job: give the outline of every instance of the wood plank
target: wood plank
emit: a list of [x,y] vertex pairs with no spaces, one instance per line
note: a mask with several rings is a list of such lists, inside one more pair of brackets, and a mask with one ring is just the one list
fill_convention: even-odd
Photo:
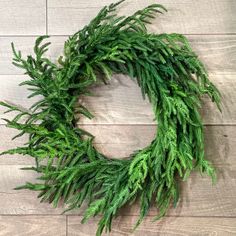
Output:
[[[40,99],[40,97],[36,98],[36,97],[29,99],[26,97],[31,93],[27,90],[26,86],[19,86],[20,83],[28,79],[29,79],[29,77],[25,75],[14,75],[10,76],[6,75],[1,75],[0,78],[1,86],[0,101],[4,101],[9,102],[13,104],[16,104],[26,109],[29,109],[31,105]],[[8,118],[6,119],[13,117],[17,113],[8,113],[4,115],[2,115],[4,111],[6,111],[5,107],[1,106],[0,109],[1,118]],[[1,124],[4,121],[0,121]]]
[[[156,124],[153,120],[154,116],[151,105],[147,100],[144,101],[141,94],[140,89],[136,83],[129,78],[121,75],[114,75],[113,78],[108,85],[99,84],[91,88],[91,90],[95,95],[91,97],[81,97],[79,101],[88,108],[96,117],[92,119],[82,118],[80,121],[81,124]],[[236,99],[235,88],[236,90],[235,79],[235,73],[231,74],[211,74],[210,77],[222,93],[222,113],[219,112],[214,104],[207,98],[203,99],[202,116],[205,124],[236,124],[236,106],[234,106]],[[1,75],[0,77],[1,87],[0,100],[5,100],[22,106],[28,109],[38,98],[27,99],[28,93],[26,87],[20,87],[17,85],[28,77],[21,75]],[[13,114],[11,113],[3,114],[4,108],[0,106],[0,118],[12,118]],[[1,119],[0,124],[5,123]]]
[[[132,229],[135,224],[137,219],[134,217],[126,217],[122,216],[117,218],[113,221],[111,233],[108,234],[104,233],[104,235],[115,236],[158,236],[156,235],[165,236],[171,236],[181,235],[196,236],[194,235],[204,236],[216,235],[232,236],[236,234],[236,218],[208,218],[180,217],[169,217],[162,220],[155,222],[151,222],[154,220],[150,217],[147,217],[137,229],[133,233]],[[98,219],[93,219],[84,225],[80,223],[82,217],[76,216],[70,216],[68,219],[68,236],[86,236],[95,235],[97,227]]]
[[[179,204],[175,209],[171,208],[166,215],[171,216],[199,216],[236,217],[236,186],[235,169],[222,168],[221,170],[222,174],[219,174],[218,180],[216,185],[212,186],[211,180],[207,177],[202,177],[197,174],[192,174],[188,181],[181,183],[181,198]],[[18,215],[24,214],[25,215],[35,214],[42,215],[55,215],[63,212],[63,208],[61,207],[54,209],[49,203],[40,203],[40,201],[37,197],[37,193],[25,190],[13,190],[14,187],[24,184],[26,182],[35,182],[37,175],[29,171],[19,170],[23,166],[13,165],[0,165],[0,172],[2,177],[0,180],[0,215],[10,215],[8,214]],[[130,206],[126,206],[120,211],[119,215],[139,215],[139,207],[137,202],[135,205]],[[81,209],[70,212],[68,214],[82,215],[85,208],[85,204]],[[157,209],[153,206],[150,210],[149,215],[153,216],[157,214]]]
[[11,42],[13,42],[17,50],[21,50],[23,56],[26,56],[33,53],[33,46],[36,39],[36,37],[15,37],[11,36],[13,37],[0,37],[0,46],[1,50],[0,57],[0,74],[22,74],[25,72],[19,68],[12,65],[13,54],[12,51],[11,46]]
[[[154,137],[156,130],[156,126],[126,125],[107,125],[84,125],[81,127],[96,136],[94,143],[97,149],[109,157],[122,158],[130,155],[135,150],[141,149],[150,143]],[[236,162],[235,158],[236,148],[236,126],[205,126],[205,145],[206,157],[213,162],[214,165],[220,167],[231,170],[236,168]],[[4,142],[0,142],[0,152],[19,146],[23,146],[27,141],[27,136],[24,136],[13,141],[10,139],[18,133],[16,130],[8,128],[0,124],[0,140],[4,140]],[[32,157],[17,155],[4,155],[0,157],[0,165],[25,165],[34,164],[34,161]]]
[[20,0],[22,1],[14,0],[9,0],[7,1],[0,1],[0,13],[1,17],[0,26],[0,35],[31,35],[46,34],[46,0],[36,0],[38,1],[30,0]]
[[11,235],[20,236],[50,236],[54,235],[61,236],[65,236],[66,234],[66,220],[65,216],[0,216],[0,236],[13,236]]
[[[28,136],[26,135],[17,139],[13,140],[11,139],[20,132],[16,131],[18,130],[10,129],[2,125],[0,125],[0,140],[5,140],[1,142],[0,143],[0,152],[11,149],[17,147],[23,146],[28,140],[27,139]],[[33,165],[36,163],[35,162],[33,158],[29,156],[17,155],[7,155],[9,154],[0,156],[0,165],[8,164],[9,165],[13,165],[17,164],[18,165]]]
[[[79,122],[83,124],[156,124],[153,120],[154,116],[151,105],[147,100],[144,101],[141,95],[140,89],[135,82],[124,76],[117,75],[110,81],[109,85],[105,86],[103,84],[95,86],[91,90],[96,96],[85,97],[81,97],[82,104],[88,108],[95,116],[94,118],[90,120],[85,118]],[[235,74],[212,74],[210,77],[222,93],[222,113],[219,112],[214,104],[207,98],[203,99],[203,104],[201,112],[203,117],[204,124],[235,124],[236,112],[236,108],[234,105],[236,100],[235,91]]]
[[36,178],[39,176],[36,173],[31,171],[19,170],[23,167],[19,165],[1,165],[0,168],[1,177],[0,180],[0,215],[30,215],[34,214],[45,215],[57,215],[62,213],[63,209],[59,207],[55,209],[47,203],[40,203],[40,201],[37,197],[38,193],[36,192],[24,190],[14,190],[15,187],[25,184],[25,182],[37,182]]
[[[235,170],[224,168],[218,168],[218,177],[216,185],[212,185],[211,181],[208,177],[204,176],[203,177],[196,173],[192,173],[190,178],[184,182],[180,182],[180,200],[176,208],[171,207],[167,213],[167,216],[196,216],[200,217],[203,216],[207,217],[211,216],[218,217],[236,217],[236,212],[235,208],[236,204],[234,189],[233,191],[232,188],[236,189],[236,174]],[[138,203],[133,206],[125,206],[120,212],[121,215],[139,215],[139,207]],[[158,211],[154,206],[150,208],[149,215],[154,216],[158,215]]]
[[[236,140],[235,131],[236,127],[224,126],[206,126],[206,154],[208,159],[212,161],[217,168],[218,180],[216,185],[212,186],[211,181],[207,176],[201,177],[199,174],[193,173],[188,181],[181,183],[181,199],[177,208],[169,210],[168,215],[173,216],[227,216],[236,217],[236,175],[235,144]],[[40,204],[37,198],[37,193],[29,191],[16,191],[12,189],[26,182],[35,182],[38,175],[32,172],[20,170],[23,164],[28,166],[29,160],[26,156],[25,159],[17,160],[18,156],[9,160],[9,156],[2,156],[0,159],[0,171],[2,178],[0,178],[0,214],[57,214],[62,212],[62,208],[54,209],[47,203]],[[147,126],[143,127],[137,126],[110,126],[87,126],[86,129],[93,132],[96,136],[96,144],[97,148],[106,154],[119,157],[120,153],[127,155],[134,150],[145,146],[151,139],[154,133],[153,126]],[[125,215],[139,215],[139,210],[137,203],[134,207],[125,207],[120,214]],[[84,207],[81,210],[70,212],[70,214],[82,214]],[[158,211],[153,207],[150,211],[150,215],[155,215]],[[3,143],[2,148],[13,145],[7,142],[5,147]]]
[[[176,209],[170,209],[167,215],[170,216],[205,216],[236,217],[236,198],[235,200],[236,189],[235,170],[230,172],[224,173],[224,178],[221,176],[216,185],[212,186],[210,179],[205,177],[200,177],[199,175],[193,174],[187,182],[181,184],[181,199]],[[47,215],[53,215],[61,213],[64,209],[60,208],[55,209],[47,203],[40,203],[36,196],[36,192],[22,190],[18,191],[12,189],[27,181],[35,181],[36,176],[37,175],[28,171],[19,170],[20,166],[15,165],[9,166],[4,166],[0,165],[0,170],[2,177],[0,181],[1,185],[0,190],[0,214],[4,215],[13,214],[21,214],[28,215],[32,214]],[[139,211],[138,204],[127,206],[119,213],[122,215],[139,215]],[[84,207],[83,205],[82,209],[71,212],[68,214],[83,214]],[[156,215],[157,211],[154,206],[150,211],[149,215]]]
[[[93,125],[85,125],[81,127],[94,135],[96,137],[94,141],[96,147],[103,153],[110,157],[122,158],[126,157],[135,150],[141,149],[148,145],[153,139],[155,135],[156,131],[156,126],[142,126],[134,125],[130,126],[126,125],[118,126],[120,125],[114,125],[110,126],[100,125],[95,126]],[[234,157],[236,152],[236,126],[205,126],[204,134],[205,136],[205,145],[206,157],[211,161],[217,166],[225,168],[236,168],[236,161]]]
[[[236,217],[236,213],[235,206],[236,206],[235,193],[236,184],[235,171],[229,171],[225,169],[220,170],[225,174],[218,174],[218,179],[216,185],[212,185],[211,181],[208,177],[200,175],[196,173],[192,173],[188,180],[184,182],[180,182],[180,199],[176,208],[170,207],[166,215],[167,216],[175,216],[184,217],[188,216],[201,217]],[[138,200],[134,204],[130,205],[125,205],[118,213],[118,215],[127,216],[139,216],[140,209]],[[81,209],[75,210],[68,212],[68,215],[83,215],[84,210],[86,206],[85,203]],[[154,203],[149,211],[148,216],[158,216],[158,211]]]
[[[216,0],[211,0],[207,1],[201,0],[197,1],[191,0],[187,1],[183,0],[176,1],[172,0],[161,0],[157,3],[163,4],[168,10],[168,12],[154,20],[153,24],[150,28],[155,32],[174,32],[188,34],[211,34],[234,33],[236,32],[236,18],[233,16],[236,9],[236,2],[233,0],[224,0],[220,1]],[[91,19],[96,16],[98,12],[103,6],[114,2],[113,0],[89,1],[83,0],[81,1],[73,0],[68,1],[48,0],[48,12],[49,34],[58,35],[72,34],[83,27],[84,25],[88,24]],[[136,11],[156,2],[155,0],[150,0],[144,1],[140,0],[134,1],[128,0],[119,7],[118,15],[129,15]]]
[[188,38],[194,50],[205,65],[209,72],[236,72],[236,55],[234,54],[236,51],[236,37],[229,35],[187,35],[186,37]]
[[[209,72],[214,73],[225,72],[236,72],[236,35],[187,35],[193,48],[199,56],[201,60],[205,63],[207,68]],[[0,46],[1,50],[0,57],[0,74],[23,74],[22,70],[12,65],[12,58],[13,56],[10,43],[14,42],[16,49],[21,50],[23,55],[24,56],[33,53],[33,48],[36,37],[0,37]],[[64,42],[67,38],[66,36],[52,36],[48,41],[52,42],[48,54],[49,58],[55,61],[62,54],[63,50],[63,46]]]

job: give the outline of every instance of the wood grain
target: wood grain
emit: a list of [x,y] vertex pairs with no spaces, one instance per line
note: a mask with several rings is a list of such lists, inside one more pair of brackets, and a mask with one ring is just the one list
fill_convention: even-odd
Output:
[[[214,217],[205,218],[197,217],[199,218],[191,217],[168,217],[156,222],[152,222],[153,218],[149,217],[145,218],[141,225],[133,233],[132,229],[136,222],[137,218],[133,217],[126,217],[122,216],[117,218],[113,221],[111,233],[103,235],[116,236],[177,236],[175,235],[184,236],[231,236],[236,235],[236,219],[232,218],[212,218]],[[82,217],[76,216],[70,216],[68,219],[68,236],[88,236],[95,235],[96,230],[98,221],[97,219],[91,220],[85,224],[80,223]]]
[[[87,124],[154,124],[154,117],[151,105],[147,100],[143,101],[139,88],[134,81],[127,77],[119,75],[117,75],[110,81],[109,85],[105,86],[103,84],[96,86],[91,90],[94,94],[94,96],[86,97],[82,97],[80,101],[96,116],[92,120],[86,119],[80,120],[80,123]],[[235,124],[236,112],[236,108],[234,105],[236,100],[235,87],[235,74],[212,74],[210,78],[220,90],[222,94],[222,113],[219,112],[214,104],[207,98],[203,99],[203,106],[201,111],[204,123],[207,124]]]
[[232,35],[187,35],[186,37],[188,38],[194,50],[202,61],[206,66],[209,72],[236,72],[236,37]]
[[[236,216],[236,177],[236,162],[235,158],[236,138],[235,126],[207,126],[205,131],[206,143],[206,154],[208,159],[217,167],[218,179],[216,186],[212,186],[210,179],[204,176],[203,178],[194,172],[191,177],[187,182],[182,182],[181,187],[182,191],[180,204],[177,209],[170,209],[169,215],[196,216]],[[2,156],[0,159],[0,172],[2,177],[0,179],[0,214],[59,214],[63,209],[54,209],[47,203],[40,204],[36,197],[37,193],[29,191],[15,191],[13,188],[26,182],[35,182],[37,176],[34,172],[19,170],[24,165],[33,164],[32,158],[28,157],[11,156]],[[95,146],[105,154],[119,157],[122,155],[127,155],[136,149],[141,148],[148,144],[151,140],[155,132],[155,126],[106,126],[99,125],[95,126],[86,125],[84,128],[96,135]],[[9,148],[13,147],[13,142],[11,144],[7,135],[14,134],[9,132],[10,130],[1,126],[0,139],[6,140],[4,145],[3,143],[0,148]],[[134,207],[128,207],[124,208],[121,214],[126,215],[138,215],[138,206]],[[157,212],[155,208],[151,208],[150,214],[153,215]],[[80,214],[83,210],[71,212]],[[21,140],[22,143],[27,140]]]
[[0,236],[30,236],[34,235],[41,236],[55,236],[53,235],[61,236],[65,236],[66,234],[66,220],[65,216],[0,216]]
[[15,46],[16,50],[18,50],[22,51],[22,55],[25,56],[30,55],[28,54],[33,54],[33,46],[36,39],[36,37],[16,37],[18,36],[12,37],[14,36],[8,37],[1,37],[0,35],[0,74],[4,75],[5,74],[9,74],[13,75],[18,74],[22,74],[25,72],[19,68],[12,65],[13,53],[12,54],[11,42],[13,42]]
[[25,35],[42,34],[46,34],[46,0],[36,0],[38,1],[30,0],[20,0],[22,1],[14,0],[7,0],[9,1],[2,0],[0,3],[0,14],[1,18],[0,23],[0,35]]
[[[199,174],[193,173],[187,182],[182,182],[180,186],[181,190],[181,199],[176,209],[172,208],[168,211],[168,216],[199,216],[232,217],[236,217],[236,189],[235,166],[233,167],[227,168],[225,167],[220,169],[218,173],[218,179],[217,184],[213,186],[210,179],[206,176],[202,177]],[[19,170],[23,166],[17,165],[0,165],[0,170],[1,176],[0,183],[0,215],[7,215],[12,214],[17,215],[21,214],[28,215],[32,214],[43,215],[57,215],[63,212],[63,208],[60,207],[55,209],[49,203],[40,203],[36,192],[24,190],[16,190],[12,189],[27,182],[35,182],[38,175],[30,171]],[[120,211],[120,215],[139,215],[139,207],[137,202],[135,205],[130,206],[126,206]],[[83,214],[85,205],[81,209],[70,212],[67,214]],[[157,210],[153,206],[150,210],[149,215],[157,215]]]
[[[96,136],[94,143],[96,147],[100,151],[110,157],[123,158],[129,155],[135,150],[141,149],[150,143],[154,137],[156,131],[156,127],[152,125],[84,125],[81,127]],[[228,169],[236,169],[236,162],[235,158],[236,148],[236,126],[205,126],[205,143],[206,157],[213,162],[216,166]],[[23,146],[27,141],[27,136],[24,136],[13,141],[10,139],[18,133],[16,130],[8,128],[0,124],[0,140],[4,140],[4,142],[0,142],[0,152],[6,150],[19,146]],[[17,155],[4,155],[0,157],[0,165],[25,165],[34,164],[34,161],[32,157]]]
[[[129,126],[127,125],[113,125],[109,126],[105,125],[85,125],[81,127],[94,135],[96,137],[94,141],[96,147],[103,153],[110,157],[114,157],[121,158],[127,156],[135,150],[142,149],[152,141],[156,132],[156,126],[146,125],[148,126],[136,125]],[[205,145],[206,157],[214,163],[214,165],[220,166],[224,168],[236,168],[235,154],[236,152],[236,126],[205,126],[204,134],[205,136]]]
[[[85,118],[80,120],[80,124],[155,124],[154,117],[151,105],[147,100],[144,101],[141,94],[140,89],[136,83],[126,76],[119,75],[115,75],[108,85],[99,84],[90,89],[95,95],[91,97],[81,97],[79,101],[87,107],[96,117],[90,120]],[[203,99],[202,116],[205,124],[236,124],[236,106],[234,106],[236,99],[235,89],[236,91],[235,79],[236,73],[231,74],[211,74],[210,77],[222,93],[222,113],[219,112],[214,104],[207,98]],[[29,108],[38,98],[26,99],[29,94],[25,87],[20,87],[17,85],[28,77],[21,75],[1,75],[0,77],[1,87],[0,100],[10,101],[11,103],[21,105],[22,107]],[[0,107],[0,118],[13,118],[13,113],[2,114],[6,108]],[[0,124],[5,123],[1,119]]]
[[[2,75],[0,76],[1,90],[0,97],[0,101],[3,101],[8,102],[12,104],[18,105],[23,108],[26,109],[30,108],[31,105],[40,99],[40,97],[36,98],[36,97],[29,99],[26,97],[30,94],[26,87],[27,86],[19,86],[20,83],[24,81],[29,79],[29,77],[25,75],[20,75],[22,76],[16,75],[10,75],[12,76],[6,75]],[[4,108],[6,107],[0,106],[0,110],[1,118],[10,118],[16,115],[16,113],[10,113],[2,114],[8,109]],[[4,121],[2,120],[0,122],[1,123]]]
[[[236,35],[187,35],[193,48],[199,56],[201,60],[205,63],[207,68],[209,72],[215,73],[230,72],[236,72]],[[11,42],[14,42],[16,48],[22,51],[23,56],[33,53],[33,48],[36,37],[0,37],[0,74],[23,74],[23,71],[15,67],[11,64],[12,58]],[[65,36],[53,36],[47,40],[53,43],[50,46],[49,51],[47,54],[51,59],[55,61],[61,55],[63,51],[63,47],[64,41],[68,38]]]
[[[236,20],[234,16],[234,13],[236,9],[236,2],[233,0],[224,0],[220,1],[216,0],[211,0],[207,1],[201,0],[197,1],[191,0],[186,1],[186,0],[161,0],[157,2],[164,5],[168,9],[168,13],[158,17],[153,21],[153,25],[150,26],[151,30],[155,32],[175,32],[187,34],[209,34],[236,33]],[[82,28],[86,24],[88,24],[91,19],[96,16],[98,12],[103,6],[115,1],[112,0],[90,1],[83,0],[81,1],[73,0],[68,1],[48,0],[48,20],[49,34],[60,35],[71,34]],[[149,0],[145,1],[139,0],[134,1],[129,0],[120,6],[118,12],[121,15],[129,15],[138,10],[150,4],[156,3],[156,0]]]
[[22,166],[20,165],[1,165],[0,168],[1,177],[0,180],[0,215],[29,215],[33,214],[44,215],[57,215],[62,213],[63,209],[59,207],[55,209],[50,204],[46,203],[40,203],[40,200],[36,197],[38,196],[38,192],[23,190],[18,191],[13,189],[16,187],[24,184],[27,182],[38,182],[37,177],[39,176],[35,172],[29,171],[21,170]]

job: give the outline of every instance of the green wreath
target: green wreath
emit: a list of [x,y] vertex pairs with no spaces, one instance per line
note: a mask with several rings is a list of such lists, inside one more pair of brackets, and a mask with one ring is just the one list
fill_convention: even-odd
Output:
[[[28,110],[22,108],[9,103],[1,102],[9,111],[19,112],[12,120],[6,120],[7,126],[21,131],[15,138],[29,133],[29,140],[26,145],[1,153],[30,155],[35,158],[36,166],[29,168],[24,168],[40,173],[39,183],[28,183],[16,189],[27,189],[39,191],[39,197],[44,201],[48,201],[56,207],[61,199],[67,204],[67,210],[79,208],[85,199],[88,205],[84,214],[83,223],[91,217],[100,214],[101,218],[98,224],[97,235],[101,235],[104,229],[111,231],[111,223],[118,210],[127,203],[133,203],[138,196],[140,201],[140,216],[137,222],[136,227],[148,212],[151,205],[155,203],[159,211],[156,219],[162,217],[172,203],[176,206],[179,196],[177,179],[185,180],[193,169],[197,169],[202,173],[206,173],[214,179],[215,175],[214,169],[204,157],[203,125],[199,112],[202,95],[207,94],[219,107],[220,99],[219,92],[209,80],[207,73],[203,65],[192,50],[186,38],[179,34],[148,34],[145,25],[157,13],[162,13],[167,10],[161,5],[157,4],[151,5],[128,17],[115,15],[116,6],[122,1],[103,8],[95,18],[89,24],[69,38],[64,44],[64,56],[60,57],[56,65],[44,56],[50,43],[41,44],[47,36],[39,37],[36,41],[34,49],[35,57],[29,56],[23,60],[20,51],[16,51],[13,45],[14,60],[13,64],[25,70],[30,79],[19,85],[27,85],[32,94],[28,97],[41,96],[41,100],[37,102]],[[112,73],[119,73],[127,75],[136,80],[141,89],[143,97],[148,97],[152,105],[158,126],[155,138],[148,146],[141,150],[136,151],[128,158],[120,160],[108,158],[97,150],[93,145],[94,136],[77,126],[78,113],[92,119],[92,114],[82,104],[78,104],[78,97],[83,94],[89,94],[89,86],[101,80],[105,83],[111,78]]]

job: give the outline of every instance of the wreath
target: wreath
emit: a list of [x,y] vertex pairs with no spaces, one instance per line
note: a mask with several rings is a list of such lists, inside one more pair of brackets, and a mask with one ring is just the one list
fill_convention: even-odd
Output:
[[[26,59],[12,46],[14,55],[13,64],[18,67],[23,68],[30,78],[19,85],[26,85],[31,92],[29,98],[39,95],[41,99],[28,110],[7,102],[0,103],[7,108],[7,112],[18,112],[12,120],[5,119],[7,126],[21,131],[14,138],[29,134],[28,142],[23,146],[3,152],[2,154],[16,154],[29,155],[35,159],[35,166],[25,169],[35,171],[40,174],[39,182],[26,184],[15,189],[37,190],[42,201],[47,201],[56,206],[62,201],[67,205],[66,211],[79,208],[86,199],[87,206],[82,223],[99,214],[101,218],[98,224],[97,235],[101,235],[104,229],[111,231],[111,223],[118,210],[128,203],[132,204],[138,197],[140,204],[140,216],[135,226],[138,226],[147,213],[151,205],[155,204],[159,211],[155,219],[163,217],[170,205],[176,206],[179,198],[178,180],[186,180],[192,170],[197,169],[215,179],[215,170],[204,157],[203,123],[199,113],[202,95],[208,95],[220,110],[220,94],[214,85],[209,81],[207,72],[204,66],[192,50],[187,39],[181,34],[149,34],[144,24],[149,24],[156,13],[162,13],[167,10],[161,5],[157,4],[151,5],[127,17],[116,15],[115,11],[117,6],[125,0],[121,0],[117,3],[104,7],[90,23],[67,40],[64,45],[64,54],[58,59],[58,63],[51,62],[45,55],[50,43],[41,43],[47,36],[37,37],[34,48],[35,57],[29,55]],[[89,87],[99,81],[106,83],[110,80],[113,73],[124,74],[137,81],[143,96],[148,98],[152,105],[158,127],[154,140],[146,147],[141,150],[136,151],[127,158],[119,159],[108,158],[96,149],[93,144],[94,136],[77,126],[78,120],[83,116],[92,118],[93,116],[86,107],[78,103],[78,97],[82,95],[89,95]]]

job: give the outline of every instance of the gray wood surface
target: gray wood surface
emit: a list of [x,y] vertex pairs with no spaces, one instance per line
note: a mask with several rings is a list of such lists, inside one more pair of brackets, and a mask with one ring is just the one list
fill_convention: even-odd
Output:
[[[98,150],[110,157],[125,158],[134,151],[144,147],[150,143],[154,137],[156,130],[156,125],[81,125],[82,128],[96,136],[94,142]],[[215,166],[224,167],[221,171],[225,171],[229,168],[233,168],[236,169],[236,160],[235,156],[236,150],[236,126],[211,126],[205,126],[205,149],[207,158],[213,162]],[[23,146],[27,141],[27,136],[23,136],[13,141],[10,139],[19,133],[16,130],[7,128],[3,125],[0,125],[0,140],[4,140],[4,142],[0,142],[0,152],[13,148],[16,146]],[[33,158],[31,157],[19,155],[4,155],[0,157],[0,165],[25,165],[34,164]]]
[[[110,81],[109,85],[105,86],[102,84],[95,87],[91,90],[94,94],[94,96],[86,97],[81,97],[81,101],[95,116],[95,118],[90,120],[86,119],[80,120],[81,123],[86,124],[154,124],[154,117],[151,105],[146,98],[144,102],[140,90],[137,84],[128,77],[117,75]],[[236,73],[234,74],[211,74],[209,78],[214,82],[221,92],[222,96],[222,113],[219,112],[215,105],[211,102],[209,98],[203,97],[203,105],[201,111],[204,123],[207,124],[235,124],[236,114],[236,108],[234,105],[236,100],[235,87],[235,79]]]
[[[96,117],[92,119],[82,118],[80,121],[81,124],[155,124],[154,117],[151,105],[147,99],[143,100],[140,90],[136,82],[122,75],[114,75],[108,86],[101,83],[90,89],[95,95],[91,97],[81,97],[79,101],[89,109]],[[236,118],[236,95],[235,91],[236,87],[235,81],[236,73],[220,73],[216,74],[210,74],[210,78],[214,82],[221,92],[222,96],[222,114],[211,101],[210,99],[205,97],[203,100],[203,106],[201,110],[203,120],[205,124],[236,124]],[[27,99],[29,92],[25,86],[19,87],[18,84],[28,78],[24,75],[0,75],[0,82],[3,82],[1,86],[0,100],[10,101],[14,104],[18,104],[25,108],[29,108],[38,98]],[[4,110],[4,107],[0,107],[0,118],[13,118],[14,113],[3,114]],[[2,120],[0,120],[0,124],[6,123]]]
[[[236,35],[188,35],[186,36],[189,40],[193,48],[205,64],[209,72],[213,73],[232,72],[236,72]],[[16,49],[21,50],[23,55],[24,56],[33,53],[33,48],[36,37],[34,36],[23,37],[9,36],[3,37],[2,38],[0,34],[0,74],[23,74],[23,71],[20,69],[15,67],[11,64],[13,55],[12,54],[11,46],[11,42],[14,42]],[[48,56],[55,61],[62,54],[64,41],[69,37],[67,36],[51,36],[48,41],[52,42],[49,48]]]
[[42,34],[46,34],[46,0],[19,0],[21,1],[15,0],[0,0],[0,18],[1,16],[0,25],[0,35],[25,35]]
[[[205,131],[206,145],[206,153],[209,160],[213,162],[217,169],[218,181],[216,185],[212,185],[211,180],[205,176],[202,177],[198,174],[194,173],[188,181],[181,183],[182,194],[180,203],[178,207],[169,211],[167,215],[196,216],[236,216],[236,177],[235,179],[236,165],[235,155],[236,149],[236,133],[235,127],[225,126],[207,126]],[[37,176],[34,172],[20,170],[20,168],[33,162],[31,157],[7,156],[2,156],[0,159],[0,172],[3,176],[0,179],[0,214],[59,214],[63,209],[53,209],[50,205],[43,203],[42,205],[37,198],[37,194],[26,190],[16,191],[13,188],[26,182],[34,182]],[[96,135],[95,144],[100,151],[110,156],[116,156],[120,158],[128,155],[133,151],[146,145],[151,141],[155,131],[155,126],[127,126],[123,126],[114,125],[110,126],[104,125],[90,126],[88,125],[83,128]],[[133,206],[124,208],[121,213],[125,215],[138,215],[138,207]],[[1,126],[0,139],[8,135],[14,135],[14,132],[10,133],[8,128]],[[1,149],[14,147],[10,140],[6,139],[6,145],[0,146]],[[17,145],[23,144],[27,139],[17,140]],[[151,215],[156,214],[156,209],[153,207],[150,212]],[[72,214],[80,214],[84,211],[76,211]]]
[[[156,207],[151,208],[148,216],[140,227],[133,234],[132,229],[139,213],[138,202],[131,207],[127,206],[120,211],[118,216],[114,221],[111,236],[157,236],[185,235],[198,236],[215,235],[219,236],[236,235],[236,161],[235,157],[236,149],[236,79],[236,0],[177,0],[145,0],[127,0],[119,9],[119,14],[127,15],[149,4],[156,3],[164,4],[168,9],[168,13],[157,17],[149,27],[150,32],[171,32],[184,33],[188,38],[193,48],[205,64],[210,74],[210,78],[218,87],[222,94],[222,113],[218,112],[212,103],[207,99],[203,97],[203,106],[201,111],[205,125],[205,144],[206,156],[214,165],[217,169],[218,182],[213,186],[209,177],[193,173],[187,182],[181,182],[181,199],[176,209],[170,209],[166,217],[158,222],[152,223],[153,216],[157,213]],[[26,100],[28,92],[25,87],[18,87],[19,83],[27,78],[22,71],[11,65],[12,55],[10,43],[14,42],[17,49],[21,50],[23,55],[31,54],[36,36],[49,33],[52,44],[47,54],[54,62],[62,52],[64,42],[68,36],[84,26],[96,15],[99,9],[114,0],[87,1],[83,0],[0,0],[0,100],[7,100],[27,108],[38,99]],[[156,131],[151,105],[142,99],[140,90],[136,84],[127,77],[115,75],[108,86],[100,85],[91,89],[95,94],[94,98],[81,97],[80,102],[87,106],[96,116],[94,120],[81,119],[79,125],[96,136],[95,145],[100,151],[110,157],[123,158],[136,150],[148,145],[154,136]],[[95,235],[97,218],[90,220],[86,225],[80,223],[85,206],[66,215],[60,215],[64,209],[63,205],[56,209],[46,203],[41,203],[37,196],[37,192],[23,190],[17,191],[12,188],[29,181],[35,182],[38,175],[33,172],[20,170],[21,167],[33,165],[34,161],[30,156],[11,155],[0,156],[0,236],[46,235],[51,236],[73,235],[86,236]],[[0,120],[0,152],[7,149],[22,145],[27,141],[27,136],[11,141],[16,131],[5,127]],[[12,118],[11,114],[5,115],[0,107],[0,118]]]
[[[210,217],[212,216],[217,217],[236,217],[236,197],[235,199],[236,190],[235,165],[226,171],[227,167],[222,167],[218,173],[218,177],[217,184],[212,185],[210,178],[194,173],[191,176],[186,182],[181,182],[180,186],[181,190],[181,198],[179,204],[175,209],[171,208],[168,212],[167,216],[187,216]],[[14,190],[14,187],[24,184],[26,182],[35,182],[38,175],[32,172],[20,170],[23,165],[0,165],[1,180],[0,181],[0,215],[8,215],[12,214],[17,215],[28,215],[32,214],[43,215],[57,215],[63,212],[63,208],[62,206],[55,209],[47,203],[40,203],[40,201],[37,197],[37,192],[34,192],[26,190],[19,190],[21,191]],[[138,215],[139,213],[138,201],[135,205],[127,206],[120,211],[120,215]],[[72,211],[67,214],[74,214],[83,215],[85,205],[79,210]],[[157,210],[153,206],[150,210],[149,215],[157,215]]]
[[66,234],[66,217],[64,216],[0,216],[0,236],[30,236],[34,235],[41,236],[54,236],[52,235],[61,236],[65,236]]
[[[232,236],[236,235],[236,222],[235,218],[218,218],[210,217],[206,219],[205,218],[187,217],[169,217],[162,220],[158,222],[153,222],[153,217],[146,217],[143,222],[135,232],[132,232],[132,229],[136,222],[137,218],[135,217],[123,217],[119,217],[113,221],[113,231],[109,234],[105,234],[103,235],[116,236],[174,236],[178,235],[185,236],[223,236]],[[98,223],[98,220],[91,220],[86,224],[80,224],[82,217],[69,216],[68,221],[68,236],[88,236],[95,235],[96,229],[96,223]]]
[[[189,34],[203,34],[236,33],[236,20],[234,15],[236,8],[236,2],[233,0],[207,0],[209,1],[201,0],[196,1],[192,0],[180,0],[176,1],[172,0],[159,0],[158,3],[164,4],[168,10],[168,13],[158,17],[150,27],[152,31],[163,32],[175,32]],[[109,0],[93,1],[79,0],[81,1],[73,0],[68,1],[48,0],[48,14],[49,26],[48,24],[49,34],[57,35],[71,34],[81,28],[90,21],[91,18],[95,16],[100,8],[105,5],[115,1]],[[145,0],[147,1],[139,0],[129,0],[119,8],[119,14],[131,15],[133,12],[150,4],[156,3],[156,0]]]

